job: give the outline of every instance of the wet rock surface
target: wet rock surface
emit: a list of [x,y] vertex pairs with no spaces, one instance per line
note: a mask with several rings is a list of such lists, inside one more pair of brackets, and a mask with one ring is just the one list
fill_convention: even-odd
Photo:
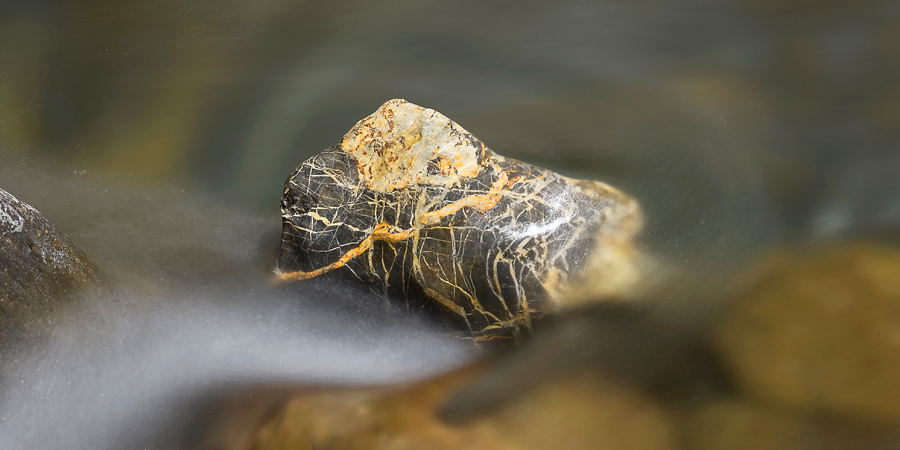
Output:
[[94,263],[48,220],[35,209],[0,188],[0,347],[38,333],[51,325],[56,311],[73,299],[85,288],[100,279],[100,273]]
[[435,309],[460,325],[464,335],[477,339],[514,336],[532,331],[532,321],[560,305],[569,305],[608,295],[624,295],[639,279],[632,242],[643,221],[637,202],[605,183],[567,178],[550,171],[498,155],[456,123],[436,111],[395,98],[358,123],[344,137],[342,143],[302,163],[286,182],[282,204],[283,231],[278,278],[285,282],[303,280],[338,270],[345,276],[365,282],[378,292],[410,299],[410,292],[418,290],[433,303],[423,309]]

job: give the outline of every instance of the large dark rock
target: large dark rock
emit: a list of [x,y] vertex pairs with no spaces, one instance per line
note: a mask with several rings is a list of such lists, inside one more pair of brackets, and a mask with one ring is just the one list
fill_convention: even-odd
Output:
[[80,251],[49,221],[30,205],[20,201],[0,188],[0,346],[4,346],[20,339],[34,335],[52,324],[55,312],[73,299],[88,285],[99,279],[99,272],[95,265]]
[[567,306],[609,295],[621,295],[639,280],[631,240],[641,228],[642,216],[636,200],[601,182],[568,178],[542,168],[500,156],[453,121],[438,112],[397,99],[383,104],[376,112],[360,121],[345,135],[341,145],[328,149],[300,165],[286,182],[282,204],[284,230],[278,266],[281,281],[302,280],[335,271],[360,280],[388,294],[410,298],[408,293],[418,290],[429,300],[424,309],[432,307],[459,324],[467,337],[479,339],[516,335],[531,330],[532,320],[563,304]]

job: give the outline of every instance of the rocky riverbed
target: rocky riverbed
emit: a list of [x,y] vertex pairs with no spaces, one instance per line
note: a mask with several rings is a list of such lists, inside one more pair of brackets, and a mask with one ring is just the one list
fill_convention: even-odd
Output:
[[[511,356],[495,357],[420,382],[383,387],[325,388],[319,385],[241,388],[210,404],[218,419],[211,422],[182,417],[194,426],[186,448],[262,449],[335,447],[339,448],[432,449],[471,448],[537,449],[563,445],[569,448],[652,449],[829,449],[888,448],[900,444],[900,339],[900,249],[874,241],[788,247],[770,252],[732,277],[730,292],[717,300],[730,306],[678,344],[680,330],[613,310],[580,312],[581,322],[568,316],[549,328],[548,336],[567,333],[576,336],[558,340],[540,335],[511,351]],[[97,266],[34,209],[4,192],[4,273],[23,268],[4,291],[4,335],[31,338],[53,329],[54,316],[100,277]],[[665,361],[648,371],[626,372],[609,361],[643,352]],[[459,396],[473,385],[506,393],[468,410],[473,397]],[[548,345],[560,345],[566,364],[548,357]],[[661,347],[655,332],[677,343]],[[623,348],[623,353],[603,353],[596,348]],[[702,356],[683,358],[702,346]],[[545,371],[547,376],[528,377]]]
[[[870,244],[847,244],[816,248],[783,249],[764,258],[736,282],[744,286],[733,300],[733,309],[716,322],[707,338],[724,368],[730,387],[694,392],[676,401],[658,397],[602,372],[572,371],[524,393],[487,414],[453,425],[442,420],[440,412],[445,401],[482,373],[483,364],[418,385],[386,390],[338,391],[296,397],[278,408],[252,439],[255,449],[309,448],[448,449],[530,449],[561,448],[650,449],[879,449],[900,446],[900,339],[900,249]],[[667,388],[677,390],[698,380],[682,378]],[[530,370],[545,370],[536,364]]]

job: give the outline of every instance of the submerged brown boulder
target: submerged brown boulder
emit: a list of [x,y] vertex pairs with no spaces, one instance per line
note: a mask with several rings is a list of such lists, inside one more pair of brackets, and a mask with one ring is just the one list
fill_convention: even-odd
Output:
[[34,335],[51,322],[54,312],[88,284],[98,279],[99,272],[94,264],[80,251],[48,220],[30,205],[20,201],[0,188],[0,345],[4,345],[23,337]]
[[437,409],[453,391],[471,380],[474,370],[465,369],[426,382],[400,389],[377,389],[353,391],[335,391],[299,396],[283,404],[258,430],[250,447],[258,450],[323,448],[405,450],[419,449],[524,450],[557,448],[574,449],[620,449],[669,450],[677,448],[675,429],[669,416],[662,408],[632,389],[588,375],[572,376],[523,395],[490,415],[452,426],[440,419]]
[[315,277],[333,271],[362,281],[387,295],[413,299],[417,293],[429,301],[409,307],[433,308],[458,323],[466,336],[479,339],[515,335],[529,331],[533,320],[559,305],[621,292],[637,280],[631,240],[640,229],[642,218],[636,201],[602,182],[571,179],[532,165],[497,155],[456,123],[436,111],[395,98],[355,125],[344,137],[340,146],[332,147],[301,164],[287,179],[282,202],[283,234],[277,277],[284,282]]
[[780,253],[761,264],[750,288],[739,299],[733,311],[722,325],[718,336],[719,346],[739,385],[750,396],[778,408],[800,411],[826,411],[896,424],[900,424],[900,249],[869,244],[846,244],[837,247]]

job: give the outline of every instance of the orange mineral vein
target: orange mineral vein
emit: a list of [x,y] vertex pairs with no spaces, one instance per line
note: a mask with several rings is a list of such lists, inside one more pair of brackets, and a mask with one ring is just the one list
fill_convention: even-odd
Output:
[[356,247],[346,252],[336,261],[326,266],[310,271],[276,272],[275,283],[284,283],[298,281],[312,278],[342,267],[354,258],[362,254],[370,248],[375,241],[399,242],[407,239],[424,227],[430,226],[438,223],[444,218],[466,207],[476,208],[483,212],[495,207],[502,194],[502,190],[509,181],[506,173],[495,166],[500,175],[487,194],[464,197],[449,204],[440,209],[422,214],[419,225],[414,228],[403,230],[383,222],[378,225],[373,229],[372,234],[365,239]]

